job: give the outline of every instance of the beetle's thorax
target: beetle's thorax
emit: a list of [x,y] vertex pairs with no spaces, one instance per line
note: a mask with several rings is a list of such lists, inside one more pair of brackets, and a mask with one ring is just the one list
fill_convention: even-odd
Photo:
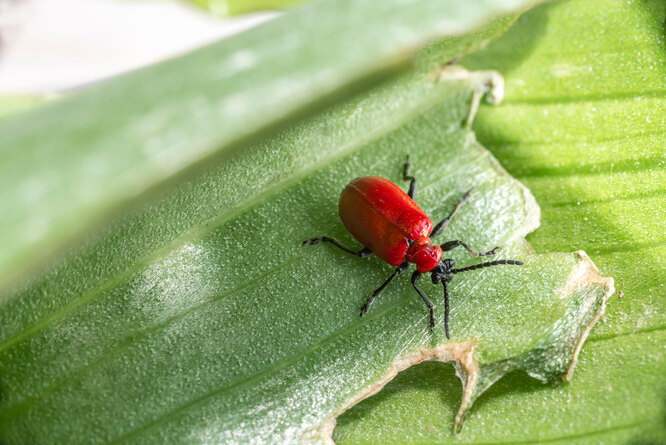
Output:
[[430,238],[426,236],[422,236],[413,242],[408,249],[406,256],[407,261],[411,263],[416,263],[418,272],[423,273],[428,272],[435,268],[440,263],[443,253],[441,247],[437,245],[432,245]]

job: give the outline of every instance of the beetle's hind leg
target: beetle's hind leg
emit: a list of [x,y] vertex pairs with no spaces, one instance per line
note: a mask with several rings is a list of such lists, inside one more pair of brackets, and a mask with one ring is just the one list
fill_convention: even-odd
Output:
[[474,189],[470,189],[456,204],[452,211],[442,220],[435,226],[430,236],[432,238],[437,236],[441,234],[443,230],[447,227],[450,222],[452,218],[456,213],[470,198]]
[[373,254],[369,248],[365,247],[363,249],[356,251],[353,250],[344,246],[334,239],[327,237],[319,237],[317,238],[313,238],[303,241],[301,245],[315,245],[324,242],[328,242],[334,245],[340,249],[346,252],[359,257],[366,257]]
[[369,307],[372,303],[381,293],[392,280],[398,275],[404,272],[408,268],[409,264],[406,260],[401,265],[397,267],[393,273],[380,287],[375,290],[369,298],[365,302],[361,309],[360,316],[365,315],[368,311]]
[[410,175],[411,166],[410,161],[409,155],[407,155],[405,163],[403,167],[403,180],[410,180],[410,184],[408,192],[408,196],[414,200],[416,191],[416,181],[415,177]]

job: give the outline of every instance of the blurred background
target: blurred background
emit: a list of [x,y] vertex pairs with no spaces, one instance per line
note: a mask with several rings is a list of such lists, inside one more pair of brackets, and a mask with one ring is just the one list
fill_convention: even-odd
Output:
[[276,16],[276,12],[263,12],[230,17],[223,16],[224,11],[207,11],[185,1],[155,0],[0,0],[0,95],[49,95],[83,87],[114,75],[165,59],[259,24]]

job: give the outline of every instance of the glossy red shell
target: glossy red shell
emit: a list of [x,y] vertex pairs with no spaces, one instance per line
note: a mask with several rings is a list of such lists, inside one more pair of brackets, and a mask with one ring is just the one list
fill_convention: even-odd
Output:
[[417,265],[417,270],[422,273],[424,273],[431,270],[437,266],[442,258],[443,252],[440,246],[436,245],[432,245],[430,238],[425,236],[416,240],[409,248],[406,255],[406,260]]
[[427,236],[431,233],[433,225],[430,219],[401,188],[387,180],[379,177],[363,177],[352,180],[342,192],[339,203],[339,212],[343,223],[353,236],[380,258],[392,265],[397,266],[405,261],[409,247],[409,240],[414,241]]

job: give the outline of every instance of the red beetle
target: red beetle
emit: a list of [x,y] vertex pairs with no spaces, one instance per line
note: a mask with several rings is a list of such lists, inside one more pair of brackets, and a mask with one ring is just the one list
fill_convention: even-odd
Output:
[[342,192],[339,203],[339,212],[343,223],[352,235],[365,246],[357,251],[347,248],[334,239],[327,237],[311,238],[302,243],[311,245],[328,242],[347,252],[360,257],[365,257],[373,254],[390,264],[397,267],[393,273],[380,287],[375,290],[362,307],[360,315],[366,314],[371,303],[397,275],[405,271],[411,263],[415,263],[417,268],[412,275],[411,283],[429,309],[429,327],[432,332],[435,326],[433,304],[417,285],[423,273],[430,272],[433,284],[442,283],[444,289],[446,338],[450,338],[448,321],[449,315],[449,299],[447,285],[457,273],[503,264],[523,266],[523,262],[515,260],[499,260],[456,269],[454,258],[442,259],[443,252],[462,246],[474,256],[495,255],[500,248],[496,247],[488,252],[478,252],[459,240],[448,241],[440,245],[433,245],[431,239],[439,235],[447,226],[453,216],[470,197],[472,190],[468,191],[458,202],[448,216],[433,227],[432,221],[413,201],[416,189],[416,179],[408,174],[411,166],[408,155],[403,170],[403,180],[410,180],[410,186],[407,194],[391,181],[378,177],[365,177],[353,179]]

